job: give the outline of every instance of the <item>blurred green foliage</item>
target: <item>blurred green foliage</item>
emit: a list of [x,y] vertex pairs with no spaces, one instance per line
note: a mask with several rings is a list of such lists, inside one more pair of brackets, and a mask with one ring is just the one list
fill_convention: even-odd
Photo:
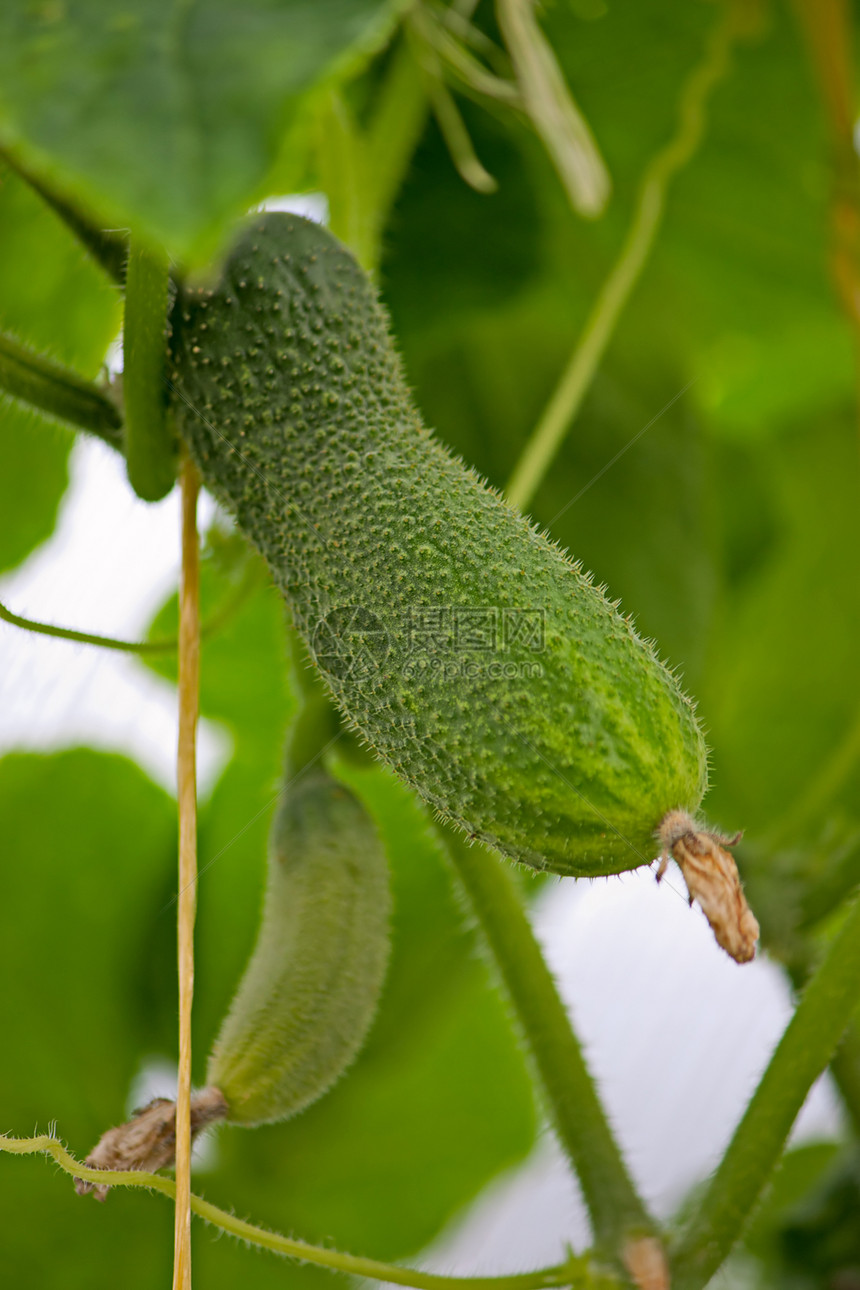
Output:
[[[714,787],[706,808],[724,828],[749,830],[740,858],[772,951],[796,966],[814,959],[820,922],[860,877],[859,717],[860,497],[852,338],[827,277],[830,174],[824,124],[800,38],[785,7],[762,5],[713,100],[703,146],[671,189],[665,227],[580,414],[533,504],[533,516],[611,587],[696,694],[711,743]],[[700,54],[716,5],[619,0],[609,6],[555,3],[544,25],[611,170],[614,197],[603,221],[577,222],[541,145],[518,116],[473,94],[459,101],[478,155],[500,184],[494,197],[472,192],[456,174],[437,125],[430,119],[383,234],[380,283],[419,404],[442,439],[502,488],[569,354],[624,234],[642,167],[671,133],[680,83]],[[379,0],[224,0],[191,8],[144,0],[115,5],[10,1],[0,15],[0,127],[4,141],[46,181],[104,221],[131,224],[189,264],[214,254],[233,216],[280,184],[313,187],[320,168],[315,113],[331,87],[344,84],[360,115],[373,96],[399,6]],[[212,1199],[293,1234],[385,1258],[418,1251],[495,1174],[523,1157],[535,1140],[536,1114],[524,1057],[452,891],[438,848],[417,806],[386,774],[337,764],[374,811],[391,856],[396,906],[393,957],[382,1008],[364,1054],[332,1093],[294,1122],[254,1132],[224,1130],[205,1187]],[[131,1082],[145,1060],[175,1053],[174,803],[127,760],[80,749],[0,760],[0,817],[3,821],[3,1129],[23,1135],[54,1118],[79,1154],[126,1111]],[[195,1048],[202,1062],[253,942],[286,726],[295,706],[281,602],[264,581],[203,649],[202,711],[229,731],[233,754],[201,811]],[[171,1214],[160,1202],[114,1193],[105,1207],[83,1203],[39,1161],[0,1162],[4,1266],[17,1283],[144,1287],[168,1276]],[[93,377],[120,322],[119,296],[54,214],[8,169],[0,172],[0,327]],[[768,1286],[823,1287],[858,1262],[856,1157],[790,1156],[749,1239],[748,1255]],[[66,483],[71,432],[15,405],[0,408],[0,570],[16,566],[52,531]],[[203,1285],[304,1283],[325,1275],[257,1258],[197,1230],[195,1257]],[[204,603],[223,604],[249,556],[204,562]],[[154,636],[174,630],[173,602],[153,624]],[[476,22],[495,37],[490,6],[479,5]]]

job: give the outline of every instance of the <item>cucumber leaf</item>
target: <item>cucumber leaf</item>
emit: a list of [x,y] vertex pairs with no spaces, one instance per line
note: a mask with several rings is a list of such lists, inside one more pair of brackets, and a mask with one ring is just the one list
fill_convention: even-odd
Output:
[[276,157],[284,134],[295,124],[307,96],[326,80],[352,71],[388,38],[398,6],[388,0],[220,0],[189,6],[176,0],[130,0],[118,9],[90,0],[34,7],[26,0],[10,0],[0,17],[0,121],[7,139],[42,176],[113,222],[131,224],[160,241],[174,255],[186,260],[210,245],[225,223],[248,205]]

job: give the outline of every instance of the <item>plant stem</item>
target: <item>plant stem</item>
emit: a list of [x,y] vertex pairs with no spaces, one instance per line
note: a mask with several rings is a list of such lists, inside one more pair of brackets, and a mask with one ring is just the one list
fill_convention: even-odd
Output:
[[[38,634],[116,651],[146,655],[153,655],[177,651],[179,645],[178,638],[134,642],[57,626],[17,615],[0,602],[0,619],[16,627]],[[233,596],[204,622],[200,629],[201,640],[213,636],[242,604],[258,582],[257,566],[251,566],[248,576],[244,578]]]
[[553,163],[573,209],[583,217],[596,218],[602,213],[610,194],[610,178],[589,126],[574,100],[552,47],[539,26],[532,0],[496,0],[496,18],[514,67],[518,87],[527,114]]
[[169,272],[167,254],[132,236],[126,283],[123,389],[125,409],[125,448],[129,480],[138,496],[147,501],[158,501],[171,490],[176,479],[175,442],[167,414],[165,394],[166,323],[169,286]]
[[463,86],[474,94],[504,103],[521,111],[524,107],[522,94],[516,83],[498,76],[489,70],[439,22],[432,22],[428,27],[427,35],[450,71],[457,77]]
[[0,603],[0,619],[19,628],[47,636],[119,651],[143,654],[165,652],[177,649],[178,640],[147,642],[132,642],[57,626],[25,618],[17,615]]
[[[586,1256],[571,1256],[565,1263],[523,1274],[477,1277],[453,1277],[425,1272],[316,1246],[260,1228],[192,1194],[191,1210],[205,1221],[241,1240],[284,1256],[340,1272],[423,1290],[548,1290],[552,1287],[570,1287],[574,1290],[620,1290],[620,1283]],[[175,1182],[161,1175],[142,1171],[122,1171],[93,1169],[77,1161],[59,1140],[48,1134],[26,1139],[0,1137],[0,1150],[13,1154],[48,1154],[72,1177],[96,1183],[143,1188],[174,1198],[177,1190]]]
[[673,139],[652,158],[642,177],[631,221],[620,251],[588,315],[580,339],[541,418],[530,437],[513,472],[506,491],[511,504],[524,510],[533,498],[580,407],[608,345],[619,318],[646,263],[662,221],[670,179],[693,157],[704,135],[704,108],[709,95],[727,71],[731,47],[737,32],[733,6],[729,5],[710,35],[702,59],[686,79],[679,98],[677,127]]
[[451,858],[485,934],[540,1075],[557,1134],[579,1178],[599,1250],[620,1257],[632,1233],[653,1232],[656,1228],[634,1187],[616,1143],[564,1005],[537,942],[511,876],[501,861],[479,845],[470,845],[448,827],[443,835]]
[[496,191],[497,182],[482,165],[475,152],[466,126],[445,81],[438,55],[429,33],[427,16],[420,5],[415,5],[410,12],[406,31],[413,53],[418,74],[453,163],[464,182],[479,192],[487,194]]
[[190,456],[184,454],[181,470],[182,521],[182,573],[180,589],[178,693],[179,711],[179,731],[177,757],[177,787],[179,823],[178,960],[179,978],[179,1065],[176,1107],[176,1186],[173,1290],[191,1290],[190,1204],[191,1135],[191,1015],[194,981],[194,925],[196,909],[197,858],[196,853],[196,734],[199,709],[199,547],[196,520],[199,477]]
[[6,333],[0,333],[0,389],[42,411],[90,432],[117,449],[122,449],[122,419],[118,408],[111,398],[95,384],[23,345]]
[[340,719],[326,693],[315,693],[304,698],[287,734],[286,773],[288,779],[298,777],[306,767],[313,765],[338,738],[341,732]]
[[673,1256],[672,1290],[696,1290],[705,1285],[730,1252],[782,1153],[788,1135],[812,1084],[826,1067],[846,1029],[860,997],[860,899],[855,899],[840,929],[805,988],[792,1019],[782,1037],[736,1131],[726,1153],[696,1211],[681,1236]]
[[128,249],[128,239],[125,233],[114,230],[103,230],[87,218],[68,200],[50,189],[15,157],[5,149],[0,149],[0,157],[21,178],[54,210],[111,278],[119,285],[124,284]]

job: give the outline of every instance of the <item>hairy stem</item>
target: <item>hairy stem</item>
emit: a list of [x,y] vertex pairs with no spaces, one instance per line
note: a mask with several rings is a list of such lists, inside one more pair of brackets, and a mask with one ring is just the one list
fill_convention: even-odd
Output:
[[190,456],[184,455],[181,471],[182,509],[182,574],[180,592],[178,694],[179,728],[177,759],[177,789],[179,817],[178,959],[179,979],[179,1064],[176,1106],[176,1186],[173,1290],[191,1290],[190,1200],[191,1194],[191,1017],[194,981],[194,926],[196,907],[197,861],[196,738],[199,709],[199,544],[196,520],[199,477]]
[[671,178],[693,157],[704,135],[704,107],[711,92],[725,75],[736,30],[733,8],[729,6],[709,37],[702,59],[684,83],[679,100],[677,129],[671,141],[654,156],[643,174],[629,227],[619,253],[591,309],[575,349],[548,404],[524,448],[506,489],[509,502],[523,510],[529,505],[559,449],[593,379],[624,308],[646,264],[664,214],[667,192]]
[[17,158],[5,149],[0,149],[0,158],[46,202],[72,231],[81,243],[112,279],[119,285],[124,284],[128,252],[128,238],[124,231],[102,229],[85,216],[71,201],[52,190]]
[[176,445],[167,414],[165,391],[166,327],[169,284],[167,255],[132,237],[126,284],[123,389],[125,408],[125,447],[129,480],[138,496],[148,501],[158,501],[174,486],[176,470]]
[[97,385],[25,346],[6,333],[0,333],[0,389],[42,411],[92,433],[117,449],[122,449],[122,419],[116,403]]
[[632,1234],[655,1231],[654,1224],[635,1189],[613,1135],[567,1013],[528,920],[510,873],[499,859],[479,845],[471,845],[449,828],[444,837],[452,860],[484,932],[539,1073],[555,1128],[579,1178],[598,1247],[605,1253],[620,1257]]
[[[245,1242],[290,1258],[336,1271],[423,1290],[548,1290],[552,1287],[570,1287],[574,1290],[610,1290],[621,1283],[598,1267],[586,1256],[571,1256],[566,1263],[523,1274],[482,1277],[452,1277],[415,1270],[314,1245],[260,1228],[192,1194],[191,1210],[205,1221]],[[176,1184],[169,1178],[149,1172],[94,1169],[78,1162],[57,1138],[48,1134],[23,1139],[0,1137],[0,1153],[50,1155],[62,1169],[74,1177],[95,1184],[136,1187],[156,1191],[172,1199],[176,1197]]]
[[738,1127],[726,1153],[696,1211],[681,1236],[673,1257],[673,1290],[700,1290],[727,1257],[782,1153],[787,1137],[811,1086],[826,1067],[845,1032],[860,996],[860,899],[855,899],[840,929],[805,988],[792,1019],[782,1037]]
[[[158,639],[150,641],[129,641],[54,625],[17,615],[0,602],[0,619],[15,627],[38,634],[116,651],[146,655],[153,655],[174,652],[179,648],[179,638]],[[247,576],[243,578],[234,595],[202,624],[200,631],[201,640],[214,635],[232,616],[241,606],[259,582],[258,566],[251,565]]]

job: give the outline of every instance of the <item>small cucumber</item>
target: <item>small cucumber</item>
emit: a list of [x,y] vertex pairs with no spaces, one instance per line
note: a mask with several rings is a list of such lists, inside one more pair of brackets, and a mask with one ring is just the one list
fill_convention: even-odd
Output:
[[205,480],[265,557],[291,608],[293,619],[348,725],[448,822],[532,867],[576,875],[610,874],[652,861],[658,851],[653,834],[670,809],[694,813],[706,789],[706,750],[693,709],[674,676],[584,570],[437,442],[423,425],[412,402],[376,291],[351,255],[324,228],[282,212],[257,217],[238,239],[216,288],[184,289],[172,318],[172,387],[177,427],[190,445]]
[[286,1119],[319,1098],[349,1066],[361,1047],[375,1013],[386,970],[389,942],[390,899],[386,856],[371,819],[353,793],[317,767],[286,788],[271,834],[268,884],[258,942],[214,1046],[207,1071],[207,1083],[224,1095],[228,1122],[251,1125]]

